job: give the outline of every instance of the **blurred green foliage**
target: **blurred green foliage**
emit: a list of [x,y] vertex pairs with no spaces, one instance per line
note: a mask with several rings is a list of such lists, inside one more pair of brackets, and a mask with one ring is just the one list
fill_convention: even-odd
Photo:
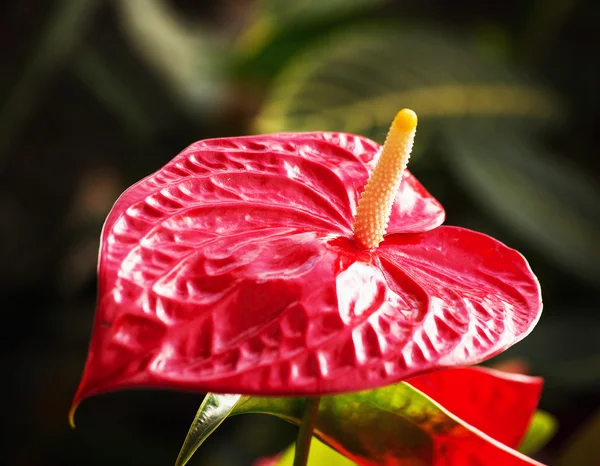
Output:
[[539,451],[552,437],[558,428],[557,421],[551,414],[543,411],[537,411],[532,418],[531,423],[524,439],[519,447],[519,451],[527,455],[532,455]]
[[[3,460],[12,465],[169,464],[173,459],[202,395],[146,392],[110,394],[84,403],[78,413],[78,431],[69,431],[66,414],[83,366],[95,304],[95,270],[98,240],[103,220],[121,190],[164,164],[186,145],[198,139],[263,131],[339,130],[357,132],[381,141],[390,120],[400,107],[413,107],[421,117],[412,171],[446,207],[449,222],[489,233],[523,252],[541,281],[546,311],[534,333],[500,358],[518,357],[528,363],[532,373],[547,378],[542,407],[558,417],[559,433],[538,455],[545,462],[559,457],[600,402],[600,316],[597,298],[600,287],[600,163],[596,154],[600,145],[597,41],[600,4],[592,0],[514,0],[509,2],[386,0],[223,0],[215,3],[190,0],[13,0],[0,4],[2,70],[0,77],[0,303],[5,317],[3,365],[8,378],[7,447]],[[248,465],[254,457],[278,452],[291,442],[295,428],[270,418],[243,416],[218,429],[189,464]]]

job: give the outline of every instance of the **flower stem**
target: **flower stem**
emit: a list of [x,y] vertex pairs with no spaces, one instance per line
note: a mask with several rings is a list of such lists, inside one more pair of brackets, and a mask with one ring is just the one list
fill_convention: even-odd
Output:
[[320,397],[307,397],[305,408],[296,442],[296,446],[293,466],[306,466],[307,464],[309,453],[313,432],[316,422],[320,401]]

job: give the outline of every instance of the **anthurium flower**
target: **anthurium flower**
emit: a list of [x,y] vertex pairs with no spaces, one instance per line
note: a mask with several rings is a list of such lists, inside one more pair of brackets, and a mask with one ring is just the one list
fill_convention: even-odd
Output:
[[273,395],[315,395],[362,390],[387,385],[428,371],[477,363],[498,353],[528,335],[541,314],[540,287],[522,255],[489,236],[458,227],[442,226],[445,211],[406,168],[415,133],[417,116],[405,109],[396,116],[384,147],[360,136],[332,132],[290,133],[205,140],[191,145],[161,169],[125,191],[111,210],[103,229],[99,257],[99,299],[89,354],[74,406],[85,397],[106,391],[134,387],[154,387],[226,393]]

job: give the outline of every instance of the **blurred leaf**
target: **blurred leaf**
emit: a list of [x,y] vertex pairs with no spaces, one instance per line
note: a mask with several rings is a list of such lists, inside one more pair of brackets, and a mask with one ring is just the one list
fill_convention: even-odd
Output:
[[34,109],[45,82],[50,74],[62,64],[79,43],[82,35],[87,29],[97,6],[101,3],[96,0],[59,0],[47,21],[44,28],[40,33],[36,46],[20,78],[13,89],[9,91],[9,97],[0,110],[0,154],[6,150],[16,136],[20,128]]
[[393,28],[379,25],[373,28],[355,27],[336,34],[297,57],[278,79],[255,123],[256,132],[328,130],[343,131],[361,134],[382,142],[393,117],[400,108],[409,107],[415,110],[422,121],[418,149],[422,149],[435,126],[457,117],[471,115],[499,118],[516,117],[533,121],[545,121],[554,117],[558,104],[551,95],[530,84],[507,69],[477,56],[466,44],[452,37],[422,30],[417,31],[397,25]]
[[443,129],[448,145],[444,153],[447,157],[447,165],[474,199],[480,203],[507,228],[511,229],[547,256],[591,283],[600,283],[600,210],[600,191],[594,181],[578,168],[567,161],[556,158],[534,142],[532,135],[515,128],[509,129],[483,121],[479,122],[452,122]]
[[284,0],[258,0],[254,5],[248,27],[239,37],[235,46],[234,66],[238,76],[255,78],[268,82],[301,50],[308,47],[337,28],[355,21],[363,22],[365,16],[389,0],[303,0],[291,2]]
[[[435,458],[459,457],[467,462],[490,461],[494,464],[513,465],[535,464],[527,458],[496,441],[455,416],[418,390],[406,383],[399,383],[378,389],[352,393],[321,397],[315,433],[321,439],[347,457],[364,465],[395,464],[408,460],[415,465],[438,464],[433,462]],[[266,398],[242,396],[231,410],[230,415],[253,413],[262,413],[277,416],[287,421],[299,424],[304,410],[305,399],[296,397],[283,398],[271,397]],[[178,466],[183,466],[193,453],[213,430],[204,428],[205,409],[202,405],[194,421],[179,456]],[[208,406],[219,405],[221,395],[209,394]]]
[[241,395],[220,395],[208,393],[203,401],[193,421],[175,464],[175,466],[182,466],[186,464],[196,450],[203,442],[230,414],[240,399]]
[[[332,466],[353,466],[357,464],[355,463],[320,441],[314,437],[312,438],[310,452],[308,462],[308,466],[319,466],[323,465]],[[273,461],[273,466],[293,466],[293,463],[295,451],[295,444],[293,444],[277,459]]]
[[215,36],[195,25],[187,24],[182,18],[178,17],[165,0],[114,0],[123,25],[123,29],[135,49],[162,77],[184,109],[192,113],[209,113],[214,110],[222,97],[223,83],[221,56],[221,45]]
[[548,441],[553,437],[558,427],[558,422],[555,417],[544,411],[537,411],[533,417],[527,432],[519,448],[519,451],[525,454],[530,455],[535,453],[545,446]]
[[258,49],[271,39],[279,31],[290,27],[296,29],[307,23],[320,23],[324,20],[331,19],[339,20],[341,17],[363,12],[385,3],[388,0],[297,0],[292,2],[284,0],[260,0],[255,3],[253,14],[254,19],[249,28],[242,36],[239,41],[239,47],[249,52]]
[[338,16],[361,11],[378,6],[386,2],[386,0],[298,0],[291,2],[284,0],[259,0],[257,3],[257,8],[261,15],[274,19],[282,25],[314,20],[326,16]]
[[579,431],[574,434],[574,437],[559,457],[555,465],[558,466],[598,466],[600,462],[600,411],[597,411],[592,417]]

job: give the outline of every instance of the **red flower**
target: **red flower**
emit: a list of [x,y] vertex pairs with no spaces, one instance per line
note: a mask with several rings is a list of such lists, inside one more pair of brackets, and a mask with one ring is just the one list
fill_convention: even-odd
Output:
[[381,146],[363,137],[340,133],[318,132],[204,140],[191,145],[162,169],[131,187],[118,199],[104,226],[100,250],[98,308],[85,373],[73,404],[95,393],[130,387],[156,387],[245,394],[296,395],[353,391],[387,385],[427,371],[477,363],[494,355],[528,335],[542,312],[539,284],[521,254],[484,234],[443,225],[444,209],[407,170],[396,196],[385,239],[377,249],[368,250],[356,244],[352,230],[358,202]]

